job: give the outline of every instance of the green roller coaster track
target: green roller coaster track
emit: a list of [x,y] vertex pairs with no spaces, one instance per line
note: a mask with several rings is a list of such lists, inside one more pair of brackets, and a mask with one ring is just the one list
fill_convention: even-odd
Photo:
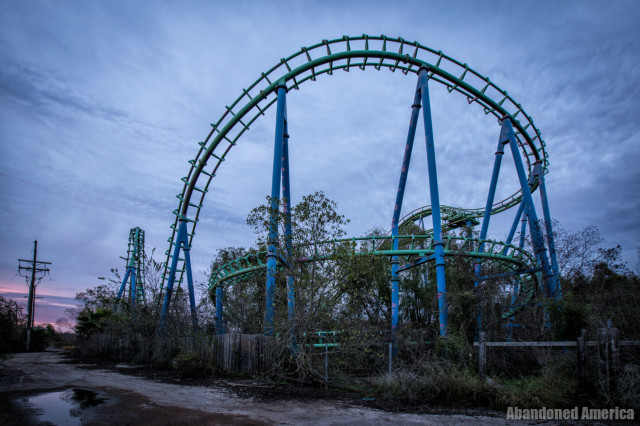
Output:
[[[236,145],[239,139],[262,114],[277,101],[276,86],[285,84],[288,90],[298,90],[303,83],[316,80],[321,75],[331,75],[335,72],[385,68],[393,72],[412,73],[416,74],[421,67],[427,67],[429,79],[444,85],[449,93],[457,92],[465,96],[469,104],[479,105],[485,114],[493,114],[499,121],[508,116],[513,124],[518,145],[523,153],[528,173],[532,175],[534,163],[541,164],[543,174],[547,173],[548,159],[544,141],[530,116],[507,93],[484,76],[468,66],[438,51],[415,42],[384,36],[363,36],[345,36],[302,48],[288,57],[282,59],[250,85],[224,112],[217,122],[211,124],[211,130],[203,141],[199,142],[199,148],[195,158],[189,161],[191,165],[188,175],[182,178],[184,185],[181,193],[176,196],[179,200],[178,208],[174,212],[175,216],[163,271],[161,289],[166,285],[180,221],[188,222],[188,245],[191,247],[199,217],[210,183],[232,147]],[[520,202],[523,193],[519,190],[510,196],[493,204],[492,215],[506,210]],[[471,209],[457,209],[470,217],[481,217],[484,211],[482,207]],[[176,280],[179,286],[185,272],[184,259],[179,257]],[[483,256],[479,253],[468,254],[475,257],[487,257],[486,250]],[[499,260],[518,264],[512,258]],[[535,182],[530,188],[532,193],[538,186]]]
[[[528,279],[522,280],[516,301],[503,314],[504,319],[510,317],[522,307],[530,302],[541,282],[540,277],[536,270],[537,262],[533,255],[515,245],[488,239],[469,238],[458,236],[444,236],[444,256],[455,256],[467,258],[476,262],[481,259],[499,264],[503,270],[516,273],[528,270]],[[355,238],[337,239],[296,246],[294,250],[298,253],[293,262],[304,263],[325,260],[334,260],[343,255],[366,255],[387,257],[400,256],[407,265],[411,264],[411,260],[431,256],[435,253],[433,236],[429,234],[423,235],[400,235],[396,237],[403,248],[399,250],[391,250],[393,237],[387,235]],[[209,282],[209,292],[218,287],[230,286],[237,283],[265,276],[267,250],[250,253],[222,265],[212,272]],[[278,263],[278,270],[291,266],[281,260]],[[484,243],[484,251],[478,251],[481,243]]]

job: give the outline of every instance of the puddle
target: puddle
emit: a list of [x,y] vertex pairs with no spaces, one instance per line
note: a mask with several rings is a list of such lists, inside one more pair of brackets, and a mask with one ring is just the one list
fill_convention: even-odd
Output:
[[37,421],[46,422],[56,425],[80,425],[83,410],[105,403],[108,398],[100,397],[99,393],[94,391],[78,388],[75,388],[63,391],[51,392],[22,398],[19,400],[33,410],[34,417]]

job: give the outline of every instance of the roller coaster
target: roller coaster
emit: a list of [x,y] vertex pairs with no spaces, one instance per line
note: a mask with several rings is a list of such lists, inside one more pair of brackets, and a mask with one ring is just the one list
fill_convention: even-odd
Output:
[[[509,319],[538,292],[548,297],[560,297],[557,263],[544,177],[549,165],[545,144],[531,118],[517,102],[489,79],[463,63],[415,41],[363,34],[322,41],[281,59],[240,94],[211,127],[192,160],[180,194],[164,264],[161,291],[164,295],[160,324],[161,331],[165,324],[175,284],[180,286],[186,275],[193,328],[198,329],[190,257],[190,251],[203,204],[212,181],[230,151],[254,122],[275,104],[277,109],[276,116],[271,199],[271,216],[267,250],[248,255],[221,266],[212,274],[209,285],[211,291],[215,290],[218,331],[223,333],[223,308],[224,288],[242,280],[266,275],[265,334],[273,334],[276,274],[283,271],[287,276],[288,319],[293,323],[295,314],[295,284],[291,268],[292,262],[310,262],[331,259],[337,245],[348,248],[351,255],[370,254],[391,259],[391,332],[395,335],[399,319],[399,273],[417,265],[431,263],[436,273],[440,334],[447,335],[447,314],[445,257],[458,255],[473,260],[476,286],[495,277],[524,276],[515,287],[512,304],[502,315]],[[336,73],[383,69],[417,77],[390,235],[316,242],[294,248],[291,235],[291,223],[286,94],[307,82]],[[468,103],[497,118],[500,129],[488,196],[484,207],[465,209],[440,205],[429,92],[430,81],[442,85],[450,92],[465,96]],[[431,204],[400,217],[417,124],[421,108],[424,125]],[[511,151],[518,179],[518,190],[504,200],[494,201],[502,159],[507,145]],[[487,239],[490,216],[518,206],[508,238],[503,242]],[[482,223],[478,239],[445,235],[445,231],[465,226],[475,226]],[[432,229],[420,235],[405,235],[408,225],[431,217]],[[524,250],[522,236],[518,245],[511,244],[522,218],[521,236],[525,233],[527,222],[534,253]],[[482,265],[487,260],[501,265],[503,272],[489,276],[483,276]],[[545,229],[541,228],[532,195],[537,189],[540,193]],[[284,225],[284,247],[279,247],[278,222],[280,199],[283,205]]]
[[[137,304],[146,304],[146,297],[144,285],[145,279],[145,268],[144,264],[145,246],[145,232],[138,227],[130,229],[126,262],[126,272],[118,292],[114,306],[114,311],[124,296],[131,308],[135,308]],[[127,282],[129,287],[127,292]]]

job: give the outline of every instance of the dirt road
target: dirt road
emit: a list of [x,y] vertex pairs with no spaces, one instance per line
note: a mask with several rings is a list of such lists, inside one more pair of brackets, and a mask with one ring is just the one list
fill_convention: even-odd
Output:
[[165,383],[103,369],[88,369],[81,364],[70,363],[61,351],[16,354],[4,362],[0,392],[7,407],[4,420],[0,415],[0,422],[30,422],[34,424],[46,424],[39,420],[37,409],[29,408],[26,397],[40,393],[80,388],[97,392],[104,399],[103,403],[74,412],[75,419],[79,424],[90,425],[133,424],[137,425],[192,424],[295,424],[332,425],[336,424],[365,425],[390,423],[411,425],[415,424],[438,425],[448,424],[477,425],[519,424],[502,418],[479,416],[390,413],[337,400],[302,400],[292,399],[269,401],[260,401],[255,398],[238,396],[233,390],[223,386],[189,386]]

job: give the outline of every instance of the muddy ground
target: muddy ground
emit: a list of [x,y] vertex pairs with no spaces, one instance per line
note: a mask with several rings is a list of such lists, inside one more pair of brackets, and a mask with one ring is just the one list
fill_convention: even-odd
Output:
[[273,383],[259,378],[218,377],[196,380],[181,379],[172,372],[154,371],[149,368],[110,363],[94,364],[81,364],[62,350],[49,350],[45,352],[13,354],[0,368],[0,424],[44,424],[37,409],[28,404],[29,397],[47,392],[80,389],[96,392],[102,403],[74,411],[75,419],[84,425],[107,425],[236,424],[240,425],[269,424],[305,424],[330,425],[335,424],[364,425],[389,423],[438,425],[447,424],[486,424],[491,425],[528,423],[505,420],[505,414],[487,410],[426,407],[406,407],[401,411],[396,407],[374,399],[363,399],[363,395],[351,392]]

